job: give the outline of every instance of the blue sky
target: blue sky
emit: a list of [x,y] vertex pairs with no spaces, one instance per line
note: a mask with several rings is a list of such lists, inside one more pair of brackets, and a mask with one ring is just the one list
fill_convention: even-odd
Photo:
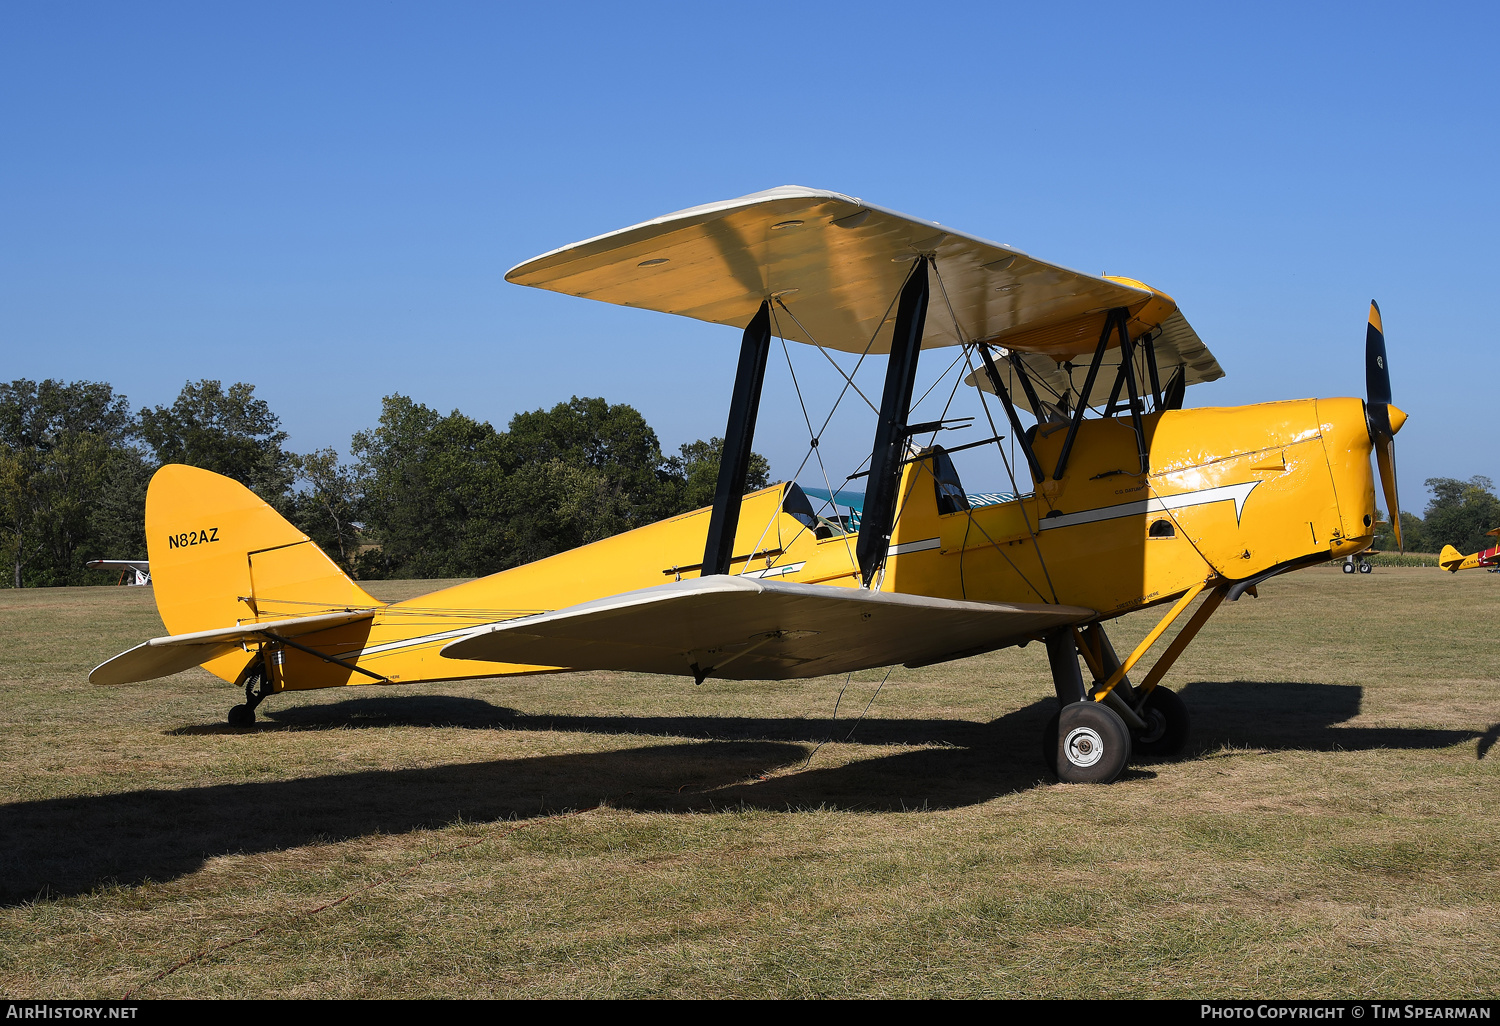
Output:
[[[350,433],[375,423],[381,396],[394,392],[503,425],[514,412],[588,394],[639,407],[668,447],[721,432],[738,339],[733,330],[509,286],[502,275],[514,263],[559,245],[694,204],[788,183],[830,188],[994,239],[1086,271],[1130,274],[1173,294],[1229,375],[1189,391],[1189,406],[1363,393],[1363,320],[1372,297],[1384,310],[1397,401],[1412,417],[1397,442],[1404,505],[1421,512],[1426,476],[1499,476],[1493,396],[1500,80],[1491,51],[1500,19],[1493,6],[806,4],[764,11],[738,5],[254,4],[14,3],[0,7],[0,377],[107,379],[139,405],[169,402],[187,379],[250,380],[281,416],[294,448],[347,447]],[[806,430],[782,366],[771,367],[757,446],[786,477],[806,453]],[[854,410],[822,451],[841,468],[868,452],[870,429]],[[1003,487],[1003,473],[990,464],[963,470],[971,489]],[[807,349],[792,355],[812,390],[824,388]]]

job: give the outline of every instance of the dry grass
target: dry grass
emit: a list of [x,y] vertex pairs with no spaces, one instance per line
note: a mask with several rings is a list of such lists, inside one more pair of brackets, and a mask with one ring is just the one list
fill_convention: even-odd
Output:
[[[1036,749],[1051,697],[1040,646],[914,671],[897,669],[851,740],[845,738],[883,673],[856,674],[825,746],[839,680],[747,685],[602,673],[274,697],[253,732],[219,726],[235,694],[200,671],[122,690],[89,687],[90,665],[161,630],[147,590],[102,588],[0,593],[0,991],[11,996],[890,996],[1495,997],[1492,954],[1500,945],[1500,800],[1497,796],[1500,578],[1397,568],[1351,577],[1322,568],[1267,583],[1260,598],[1224,607],[1171,676],[1197,718],[1188,758],[1140,766],[1112,787],[1052,784],[1042,778]],[[1145,634],[1150,613],[1118,624],[1117,648]],[[382,598],[420,593],[432,582],[385,584]]]

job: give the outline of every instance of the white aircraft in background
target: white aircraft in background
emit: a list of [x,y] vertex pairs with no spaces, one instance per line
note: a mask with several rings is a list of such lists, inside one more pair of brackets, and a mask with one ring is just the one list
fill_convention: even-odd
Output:
[[93,560],[86,563],[86,568],[94,570],[110,571],[119,570],[120,576],[118,583],[130,586],[148,586],[152,583],[149,568],[149,560]]

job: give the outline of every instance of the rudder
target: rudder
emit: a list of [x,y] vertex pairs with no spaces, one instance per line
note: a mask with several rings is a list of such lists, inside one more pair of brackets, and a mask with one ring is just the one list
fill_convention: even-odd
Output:
[[[149,486],[146,505],[147,542],[157,609],[170,635],[234,626],[239,623],[303,616],[349,608],[366,608],[382,605],[342,572],[316,544],[245,486],[222,475],[184,465],[168,464],[156,472]],[[234,681],[247,661],[239,652],[203,664],[223,679]]]

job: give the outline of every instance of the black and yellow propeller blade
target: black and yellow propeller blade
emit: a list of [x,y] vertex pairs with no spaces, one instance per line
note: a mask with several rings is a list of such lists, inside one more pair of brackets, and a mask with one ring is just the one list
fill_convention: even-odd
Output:
[[1402,535],[1394,450],[1394,437],[1406,420],[1406,414],[1392,404],[1391,380],[1381,316],[1377,303],[1371,301],[1366,340],[1367,427],[1374,451],[1393,531],[1399,550],[1405,551]]

